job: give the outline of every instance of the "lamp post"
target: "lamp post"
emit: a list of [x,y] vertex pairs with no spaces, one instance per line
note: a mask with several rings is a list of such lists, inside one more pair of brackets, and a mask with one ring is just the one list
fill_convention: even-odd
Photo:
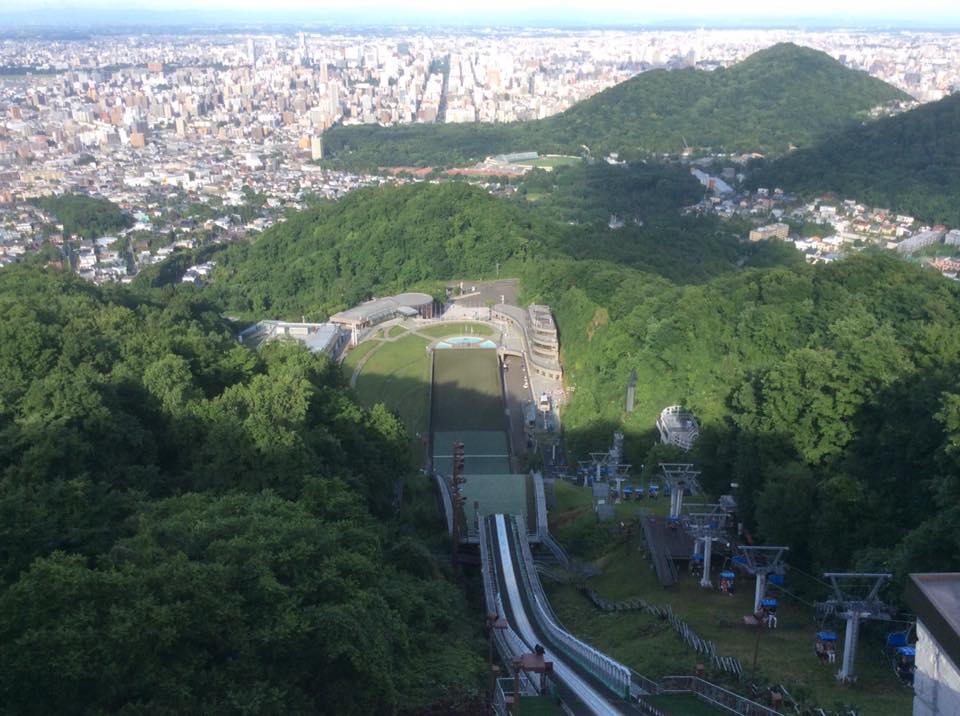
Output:
[[451,483],[452,491],[453,526],[452,545],[452,564],[455,574],[458,568],[458,557],[460,522],[460,509],[466,498],[461,495],[460,486],[466,481],[462,474],[464,467],[464,446],[462,442],[453,442],[453,459]]
[[505,631],[509,626],[506,620],[500,617],[495,613],[487,613],[488,640],[488,668],[490,676],[490,689],[491,695],[494,695],[496,684],[496,679],[499,672],[499,667],[494,664],[494,642],[495,630]]

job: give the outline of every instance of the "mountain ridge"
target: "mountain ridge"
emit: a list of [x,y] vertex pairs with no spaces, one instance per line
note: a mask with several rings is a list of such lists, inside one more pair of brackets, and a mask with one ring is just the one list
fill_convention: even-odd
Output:
[[390,127],[359,125],[334,127],[325,134],[325,144],[341,164],[374,166],[383,165],[444,166],[480,160],[487,155],[520,150],[581,153],[584,145],[597,157],[615,151],[628,158],[640,158],[659,153],[679,153],[687,146],[727,151],[756,151],[780,156],[795,146],[808,146],[866,117],[867,112],[878,105],[908,98],[903,92],[880,80],[846,67],[823,52],[782,42],[754,54],[731,67],[715,71],[654,69],[644,72],[579,103],[564,112],[542,120],[504,124],[397,125]]
[[890,207],[929,222],[942,222],[955,227],[960,225],[960,207],[955,199],[960,193],[960,182],[955,169],[960,157],[960,94],[954,94],[939,101],[923,105],[908,112],[859,127],[850,128],[818,144],[757,167],[748,180],[751,186],[775,185],[802,194],[836,193],[876,206]]

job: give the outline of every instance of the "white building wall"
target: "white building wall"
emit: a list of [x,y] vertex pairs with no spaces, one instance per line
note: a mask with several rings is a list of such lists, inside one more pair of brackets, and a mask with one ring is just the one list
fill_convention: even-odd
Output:
[[913,716],[960,716],[960,670],[941,649],[939,645],[925,628],[921,621],[917,623],[918,641],[916,647],[916,671],[914,677],[914,687]]

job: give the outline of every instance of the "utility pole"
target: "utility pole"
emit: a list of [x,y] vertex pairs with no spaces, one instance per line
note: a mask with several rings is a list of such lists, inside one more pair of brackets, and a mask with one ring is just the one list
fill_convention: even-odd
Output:
[[[841,667],[836,677],[843,683],[849,683],[856,680],[855,671],[856,652],[861,621],[869,619],[890,620],[895,612],[894,608],[880,600],[878,596],[880,589],[892,576],[888,573],[825,573],[824,577],[830,580],[833,591],[833,598],[816,603],[818,613],[829,616],[834,615],[846,620],[843,657]],[[856,596],[855,591],[861,594],[866,592],[865,596]]]
[[459,557],[458,552],[460,537],[460,509],[465,499],[461,493],[460,486],[466,481],[462,475],[464,468],[464,446],[462,442],[453,442],[453,461],[451,482],[452,492],[453,527],[452,554],[452,566],[456,574],[459,564]]

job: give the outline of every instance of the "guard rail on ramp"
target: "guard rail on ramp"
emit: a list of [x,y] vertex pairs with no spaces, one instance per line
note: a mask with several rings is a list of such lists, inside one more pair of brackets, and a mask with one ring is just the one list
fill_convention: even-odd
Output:
[[[646,712],[628,700],[637,687],[629,669],[574,637],[558,625],[543,602],[542,589],[536,590],[532,585],[535,580],[539,584],[526,540],[519,537],[513,518],[499,514],[486,517],[481,532],[481,554],[483,565],[485,596],[488,608],[494,606],[506,619],[512,632],[530,653],[538,643],[544,647],[546,660],[553,662],[552,680],[556,684],[558,694],[568,710],[577,715],[619,716]],[[508,646],[519,648],[515,643]]]

